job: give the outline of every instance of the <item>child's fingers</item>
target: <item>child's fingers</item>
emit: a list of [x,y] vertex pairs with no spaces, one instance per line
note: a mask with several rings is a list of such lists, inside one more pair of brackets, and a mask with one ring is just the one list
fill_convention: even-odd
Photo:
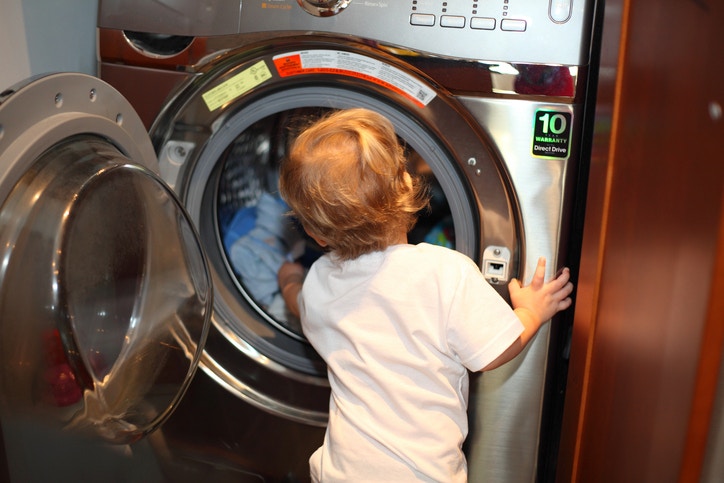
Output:
[[[564,310],[572,305],[572,300],[570,296],[572,294],[574,287],[572,282],[567,281],[563,286],[559,288],[555,291],[554,296],[558,301],[558,310]],[[551,283],[557,283],[558,281],[557,279]]]
[[572,303],[572,299],[570,297],[566,297],[558,303],[558,308],[557,306],[558,311],[562,311],[570,307]]
[[565,267],[561,269],[555,279],[551,281],[559,289],[565,286],[569,282],[570,278],[570,268]]

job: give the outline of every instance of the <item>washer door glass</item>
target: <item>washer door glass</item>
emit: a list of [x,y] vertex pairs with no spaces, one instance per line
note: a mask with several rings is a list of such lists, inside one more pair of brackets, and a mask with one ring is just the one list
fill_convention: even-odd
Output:
[[[278,287],[276,274],[284,260],[293,260],[308,268],[323,253],[323,249],[306,234],[296,219],[289,216],[289,208],[278,194],[278,168],[292,137],[308,124],[330,112],[331,108],[307,107],[283,110],[256,121],[242,131],[230,144],[219,160],[217,203],[219,231],[227,261],[233,272],[240,291],[248,296],[254,304],[268,314],[270,323],[294,337],[303,338],[300,320],[288,311]],[[427,162],[401,138],[400,144],[405,146],[409,171],[424,179],[431,195],[430,209],[422,210],[415,228],[409,235],[410,243],[426,242],[455,248],[455,234],[450,208],[440,185]]]
[[40,419],[63,428],[79,429],[115,443],[131,443],[159,426],[181,398],[192,377],[207,334],[212,301],[210,277],[198,238],[183,208],[168,187],[151,171],[129,161],[106,139],[89,135],[76,135],[59,142],[38,157],[13,188],[0,210],[0,400],[4,417]]

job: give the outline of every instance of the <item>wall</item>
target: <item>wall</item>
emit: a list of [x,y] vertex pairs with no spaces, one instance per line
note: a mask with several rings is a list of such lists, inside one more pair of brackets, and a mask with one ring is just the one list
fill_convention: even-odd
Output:
[[724,279],[724,234],[720,235],[723,211],[724,171],[721,150],[724,127],[720,109],[724,102],[724,68],[723,43],[724,3],[718,0],[697,0],[663,3],[652,0],[608,0],[606,4],[602,60],[588,200],[575,317],[570,370],[558,473],[559,482],[703,482],[721,466],[721,455],[712,457],[717,431],[721,434],[721,420],[714,408],[719,383],[723,344],[721,291]]
[[94,75],[96,71],[96,38],[95,29],[97,13],[97,0],[65,0],[58,2],[43,0],[0,0],[0,84],[0,89],[4,89],[25,78],[43,73],[55,71],[76,71]]

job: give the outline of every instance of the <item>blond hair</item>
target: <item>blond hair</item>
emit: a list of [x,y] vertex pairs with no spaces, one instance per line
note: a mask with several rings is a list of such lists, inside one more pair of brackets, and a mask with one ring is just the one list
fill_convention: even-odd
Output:
[[280,170],[280,192],[307,231],[326,242],[331,250],[342,259],[353,259],[363,254],[384,249],[401,229],[408,231],[414,226],[419,211],[428,205],[428,196],[417,178],[411,178],[407,172],[404,153],[390,121],[378,113],[365,109],[349,109],[334,112],[311,125],[296,138]]

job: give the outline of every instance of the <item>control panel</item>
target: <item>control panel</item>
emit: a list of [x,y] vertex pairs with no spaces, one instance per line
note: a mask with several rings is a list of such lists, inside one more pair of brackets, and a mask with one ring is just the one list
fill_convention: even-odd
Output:
[[585,66],[589,61],[591,20],[596,0],[204,0],[175,0],[173,12],[164,7],[165,3],[142,0],[101,0],[98,25],[102,28],[114,28],[159,34],[193,36],[216,36],[262,32],[314,32],[356,37],[425,54],[491,62],[557,64],[571,66]]
[[240,20],[241,31],[270,30],[303,30],[356,35],[390,45],[435,55],[476,60],[573,65],[588,65],[591,14],[594,4],[593,0],[321,0],[280,0],[250,1],[243,1]]

